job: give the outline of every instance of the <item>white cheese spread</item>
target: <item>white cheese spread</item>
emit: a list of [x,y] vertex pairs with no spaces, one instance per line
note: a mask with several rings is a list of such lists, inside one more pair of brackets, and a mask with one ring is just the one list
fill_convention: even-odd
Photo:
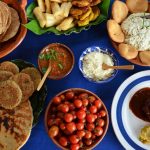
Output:
[[85,75],[89,78],[94,80],[95,81],[103,80],[109,78],[112,74],[114,70],[113,69],[103,70],[102,68],[102,64],[104,63],[108,65],[113,66],[114,64],[112,57],[107,54],[105,54],[101,52],[93,52],[86,54],[83,59],[83,71]]
[[150,20],[149,18],[145,19],[147,18],[143,18],[141,17],[145,17],[149,15],[150,15],[150,13],[135,13],[131,14],[127,19],[125,19],[121,25],[121,27],[125,35],[125,43],[132,45],[134,47],[140,51],[150,50]]

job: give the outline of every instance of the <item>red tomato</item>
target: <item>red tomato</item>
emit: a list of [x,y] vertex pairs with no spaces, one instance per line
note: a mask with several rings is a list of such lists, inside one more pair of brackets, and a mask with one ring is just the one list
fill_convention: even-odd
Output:
[[71,134],[66,128],[64,131],[63,129],[63,133],[66,135],[70,135]]
[[81,110],[86,111],[87,109],[87,108],[82,106],[80,109]]
[[67,113],[69,110],[69,106],[65,104],[61,104],[58,106],[58,110],[64,113]]
[[52,126],[54,123],[54,119],[49,119],[48,122],[48,126]]
[[80,108],[82,105],[82,101],[78,99],[76,99],[75,101],[74,99],[74,104],[76,108]]
[[103,127],[105,123],[106,122],[102,119],[97,119],[96,124],[98,126]]
[[88,98],[88,94],[86,93],[81,93],[79,96],[80,99],[87,99]]
[[94,115],[95,121],[98,117],[95,113]]
[[74,122],[71,122],[66,124],[66,129],[71,133],[72,133],[76,130],[76,126]]
[[89,123],[93,123],[95,120],[95,116],[92,114],[87,114],[86,119]]
[[63,94],[59,96],[63,102],[65,100],[65,96]]
[[95,113],[97,112],[97,107],[93,105],[94,106],[92,106],[89,108],[90,112],[94,114]]
[[89,101],[87,99],[83,99],[82,102],[82,103],[84,107],[88,106]]
[[75,111],[74,111],[69,112],[73,115],[73,119],[76,119],[77,118],[76,113]]
[[57,107],[53,106],[51,108],[51,112],[54,112],[55,113],[57,109],[55,108]]
[[72,91],[70,91],[66,93],[66,98],[69,99],[69,100],[74,98],[74,92]]
[[53,103],[57,105],[61,103],[61,98],[57,96],[53,98]]
[[80,123],[76,123],[76,126],[77,130],[83,130],[84,126],[84,124],[79,122]]
[[50,137],[56,137],[57,136],[59,132],[59,128],[57,126],[53,126],[49,129],[48,133]]
[[79,150],[80,147],[79,144],[72,144],[70,148],[72,150]]
[[97,126],[94,130],[95,135],[97,136],[101,136],[103,133],[103,129],[99,126]]
[[84,119],[79,119],[78,122],[81,123],[85,123],[86,121],[85,117]]
[[64,113],[62,112],[58,112],[57,115],[57,117],[63,119],[64,117]]
[[64,120],[69,123],[70,122],[73,120],[73,115],[70,113],[66,113],[64,117]]
[[92,137],[92,133],[90,131],[86,130],[84,138],[89,139]]
[[77,144],[79,141],[79,137],[76,135],[71,135],[69,138],[69,139],[72,145],[73,144]]
[[96,126],[92,123],[87,123],[86,128],[88,129],[86,130],[93,131],[95,127]]
[[89,98],[88,98],[90,102],[91,103],[92,103],[97,99],[93,96],[89,96]]
[[75,109],[75,107],[73,103],[70,103],[69,106],[69,110],[71,111]]
[[99,109],[100,109],[102,105],[101,101],[97,99],[97,100],[94,101],[94,105]]
[[94,140],[96,139],[96,135],[94,134],[92,134],[92,138],[91,136],[92,140]]
[[54,122],[55,122],[56,125],[58,125],[63,121],[59,118],[56,118]]
[[92,140],[90,139],[86,139],[85,142],[86,145],[89,146],[92,144]]
[[79,130],[81,131],[77,131],[77,133],[76,133],[79,138],[82,139],[85,135],[85,131],[83,130]]
[[60,129],[63,130],[67,129],[66,128],[65,124],[63,123],[60,124]]
[[60,137],[59,140],[60,145],[66,147],[68,144],[67,138],[65,137]]
[[78,119],[84,119],[86,116],[86,114],[84,110],[80,110],[76,112],[76,115]]
[[83,146],[83,142],[81,141],[79,141],[79,145],[81,149]]
[[106,115],[106,111],[102,110],[99,112],[99,116],[101,117],[105,117]]

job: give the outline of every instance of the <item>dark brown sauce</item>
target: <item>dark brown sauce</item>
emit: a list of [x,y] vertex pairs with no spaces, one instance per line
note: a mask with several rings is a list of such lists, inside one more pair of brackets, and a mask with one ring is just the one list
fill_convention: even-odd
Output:
[[141,89],[135,93],[131,99],[131,100],[129,104],[129,106],[133,113],[139,118],[145,121],[146,121],[150,122],[150,88],[146,87],[148,88],[145,88]]

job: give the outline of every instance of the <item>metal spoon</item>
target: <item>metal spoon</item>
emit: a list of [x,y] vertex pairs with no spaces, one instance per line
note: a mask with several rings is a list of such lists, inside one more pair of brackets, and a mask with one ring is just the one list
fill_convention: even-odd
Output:
[[133,70],[134,69],[134,65],[130,65],[118,66],[110,66],[104,63],[102,65],[102,69],[105,70],[109,69],[113,69],[126,70]]

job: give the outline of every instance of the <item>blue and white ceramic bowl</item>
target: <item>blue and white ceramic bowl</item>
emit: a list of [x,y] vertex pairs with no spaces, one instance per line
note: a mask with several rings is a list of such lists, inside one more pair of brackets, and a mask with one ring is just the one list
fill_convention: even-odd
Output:
[[115,78],[115,75],[116,77],[118,71],[116,70],[113,71],[112,75],[108,78],[103,80],[95,81],[92,79],[87,77],[83,71],[83,60],[84,56],[88,54],[88,53],[95,52],[102,52],[102,53],[110,55],[112,58],[115,66],[119,65],[118,64],[118,61],[116,57],[113,53],[113,52],[107,49],[102,48],[98,46],[93,46],[86,48],[81,55],[79,59],[79,64],[78,62],[79,68],[84,77],[89,81],[95,83],[106,83],[110,81]]

